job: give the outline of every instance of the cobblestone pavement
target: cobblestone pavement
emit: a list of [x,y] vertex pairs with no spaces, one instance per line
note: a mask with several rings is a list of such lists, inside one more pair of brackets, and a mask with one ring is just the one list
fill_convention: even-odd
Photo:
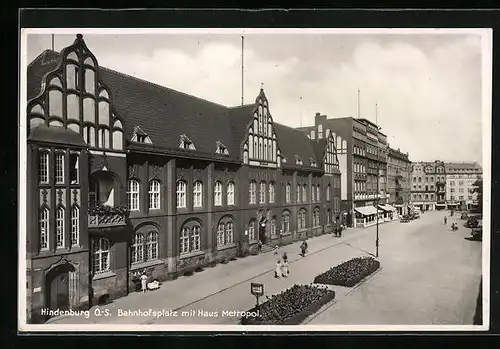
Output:
[[[355,290],[335,286],[336,299],[333,305],[308,321],[312,324],[471,324],[481,272],[481,243],[463,240],[471,231],[462,227],[456,232],[451,231],[442,221],[445,212],[428,212],[418,220],[405,224],[396,221],[379,225],[381,270]],[[238,324],[238,316],[223,311],[243,311],[255,306],[255,299],[250,293],[250,282],[264,283],[265,295],[275,294],[295,284],[310,284],[316,275],[343,261],[375,252],[375,226],[365,229],[348,229],[341,238],[326,235],[310,239],[308,256],[304,257],[298,255],[300,242],[281,248],[279,256],[269,253],[242,258],[225,265],[218,265],[191,276],[164,283],[159,290],[146,293],[133,293],[108,305],[92,308],[89,320],[82,317],[67,317],[52,319],[51,323],[158,324]],[[274,264],[285,250],[289,256],[291,276],[287,278],[274,279]],[[120,316],[129,310],[139,310],[144,313],[139,316]],[[155,311],[172,312],[161,317],[149,313],[149,309]],[[96,311],[105,314],[106,309],[111,316],[96,316]]]

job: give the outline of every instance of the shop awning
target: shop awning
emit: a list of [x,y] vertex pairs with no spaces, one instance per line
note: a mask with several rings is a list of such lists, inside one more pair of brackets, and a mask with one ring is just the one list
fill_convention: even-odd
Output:
[[387,204],[383,205],[391,211],[397,211],[397,209],[391,205]]
[[373,206],[365,206],[361,207],[358,207],[354,208],[354,210],[361,214],[366,216],[368,215],[377,214],[377,209]]
[[396,211],[396,208],[392,207],[391,205],[385,204],[381,204],[380,203],[379,208],[387,212],[391,212]]

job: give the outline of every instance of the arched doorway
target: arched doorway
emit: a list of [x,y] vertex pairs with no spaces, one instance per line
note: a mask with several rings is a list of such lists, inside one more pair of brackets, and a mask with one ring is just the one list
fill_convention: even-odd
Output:
[[259,222],[259,228],[258,226],[259,232],[259,240],[264,244],[268,243],[270,239],[269,238],[267,232],[268,229],[267,228],[268,222],[269,224],[267,217],[262,217],[260,221]]
[[46,307],[53,310],[59,309],[60,310],[66,310],[70,308],[70,272],[75,272],[74,266],[69,263],[65,263],[55,267],[46,274]]

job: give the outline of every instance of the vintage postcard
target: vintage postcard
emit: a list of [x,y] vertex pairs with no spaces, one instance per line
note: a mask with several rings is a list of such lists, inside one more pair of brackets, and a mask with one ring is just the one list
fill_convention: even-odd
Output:
[[405,331],[488,330],[489,323],[492,33],[490,29],[134,29],[21,29],[19,228],[19,331],[65,332],[101,331]]

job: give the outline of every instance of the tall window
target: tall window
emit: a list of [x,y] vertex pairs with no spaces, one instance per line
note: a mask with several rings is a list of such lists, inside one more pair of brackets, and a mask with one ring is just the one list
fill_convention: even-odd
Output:
[[49,181],[48,171],[49,165],[49,154],[45,152],[41,152],[40,154],[39,163],[39,179],[40,183],[48,183]]
[[79,164],[79,159],[78,154],[70,154],[70,184],[78,184],[79,180],[78,172]]
[[330,183],[329,185],[328,183],[326,190],[326,200],[329,201],[330,201],[331,189]]
[[274,218],[271,219],[270,228],[271,232],[271,236],[275,236],[276,234],[276,219]]
[[269,201],[270,203],[274,203],[275,201],[275,186],[273,182],[271,182],[269,186]]
[[260,184],[260,188],[259,195],[260,193],[260,198],[259,202],[261,203],[265,203],[266,195],[266,184],[265,182],[261,182]]
[[283,233],[286,233],[290,231],[290,215],[288,212],[284,212],[282,216],[282,227]]
[[313,213],[313,226],[316,227],[320,225],[320,214],[319,209],[315,209]]
[[296,190],[296,202],[299,203],[301,202],[301,186],[299,185],[297,185]]
[[138,263],[140,263],[144,261],[144,235],[141,233],[136,233],[134,239],[131,252],[132,262],[133,264]]
[[228,222],[226,226],[226,244],[228,244],[233,243],[234,239],[233,228],[233,224],[232,222]]
[[181,232],[180,241],[180,254],[189,252],[189,244],[190,228],[188,227],[184,227]]
[[320,199],[320,185],[317,185],[316,188],[316,199],[319,203]]
[[149,209],[160,209],[160,182],[156,180],[151,180],[149,184]]
[[249,241],[254,240],[256,239],[255,232],[255,220],[251,220],[249,224],[248,231]]
[[315,202],[315,194],[316,188],[315,190],[315,185],[312,185],[311,188],[311,202]]
[[255,181],[251,181],[250,183],[249,190],[249,203],[251,204],[255,204],[256,202],[256,185]]
[[127,190],[127,194],[128,206],[130,211],[138,211],[139,209],[139,182],[136,180],[130,180],[128,181]]
[[194,226],[191,231],[191,250],[194,251],[199,251],[200,249],[200,234],[201,228],[198,226]]
[[227,191],[227,205],[234,205],[235,190],[235,186],[233,182],[231,182],[228,184]]
[[56,248],[60,248],[64,247],[65,243],[65,211],[63,207],[59,207],[56,212]]
[[286,203],[290,203],[291,201],[291,185],[287,183],[286,185],[286,189],[285,198]]
[[110,266],[110,245],[109,240],[103,238],[93,241],[92,251],[93,257],[93,270],[94,274],[105,272],[109,270]]
[[154,260],[158,258],[158,252],[159,248],[158,243],[158,237],[159,235],[157,231],[153,230],[152,230],[148,232],[146,248],[146,254],[147,260]]
[[49,248],[48,242],[49,222],[49,209],[47,208],[42,208],[40,212],[39,222],[39,226],[40,232],[39,231],[40,243],[40,248],[41,250],[45,250]]
[[302,200],[303,202],[307,202],[307,186],[304,184],[302,188]]
[[216,183],[215,181],[214,192],[214,205],[217,206],[222,206],[222,183],[218,181]]
[[302,210],[303,211],[299,211],[298,218],[298,229],[304,229],[306,228],[305,221],[306,217],[306,212]]
[[55,156],[55,180],[56,184],[63,184],[64,182],[64,154],[62,153],[56,153]]
[[186,208],[186,183],[183,181],[178,181],[177,185],[176,194],[177,208]]
[[193,185],[193,207],[202,207],[202,182],[200,181],[195,181]]
[[225,226],[223,223],[219,223],[217,231],[217,242],[218,246],[223,246],[225,243]]
[[78,246],[79,244],[79,234],[80,230],[79,223],[79,209],[76,205],[72,208],[71,215],[71,245],[74,246]]
[[331,211],[329,208],[327,211],[327,223],[328,225],[331,224],[331,217],[332,219],[331,215]]

